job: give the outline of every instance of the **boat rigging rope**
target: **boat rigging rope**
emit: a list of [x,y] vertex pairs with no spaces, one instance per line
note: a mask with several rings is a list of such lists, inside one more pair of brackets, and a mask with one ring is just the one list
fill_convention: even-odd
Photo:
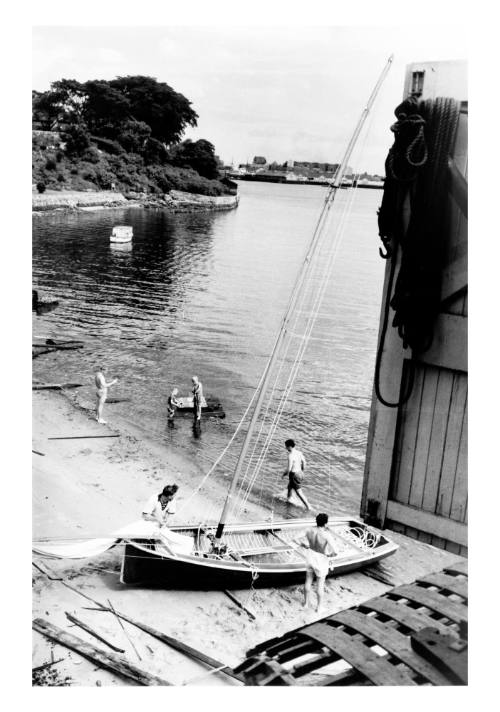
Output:
[[[308,313],[304,334],[293,334],[301,339],[287,382],[284,388],[265,440],[251,476],[245,483],[245,476],[240,484],[239,495],[240,504],[239,513],[240,515],[256,480],[260,473],[262,465],[272,442],[282,414],[288,400],[312,333],[324,296],[347,225],[347,218],[351,212],[357,190],[357,182],[355,179],[354,186],[349,192],[349,198],[344,206],[343,212],[326,256],[317,255],[317,269],[320,276],[320,286],[314,293],[314,300]],[[255,451],[274,392],[274,386],[253,451]],[[280,372],[290,348],[291,340],[289,340],[285,355],[281,362]],[[310,296],[306,291],[302,296],[303,307]],[[364,149],[369,132],[368,127],[363,144]],[[296,327],[301,304],[297,308]],[[246,483],[245,493],[241,496]],[[247,465],[247,474],[251,463]],[[321,229],[325,229],[325,223]],[[273,493],[273,504],[275,496]]]
[[[347,218],[351,213],[357,189],[357,180],[355,179],[354,186],[349,192],[339,223],[334,234],[334,238],[329,246],[329,252],[324,258],[320,254],[316,254],[316,266],[320,279],[319,289],[311,289],[314,299],[309,311],[304,334],[294,334],[300,313],[310,295],[305,291],[301,297],[303,302],[296,307],[296,321],[295,326],[292,330],[292,335],[297,336],[301,339],[291,370],[270,426],[252,475],[247,483],[245,494],[241,499],[245,477],[241,482],[239,492],[240,504],[239,513],[241,513],[263,464],[277,428],[282,414],[288,400],[300,366],[311,337],[312,331],[318,316],[324,296],[347,225]],[[253,449],[252,456],[256,448],[274,392],[275,385],[271,394],[263,421]],[[364,152],[371,125],[372,116],[370,118],[360,153]],[[280,373],[289,351],[292,341],[289,339],[285,355],[281,361]],[[326,221],[321,228],[326,233]],[[251,463],[247,464],[247,474]],[[275,494],[273,494],[273,503],[274,505]]]
[[[414,382],[416,355],[427,350],[432,343],[434,323],[439,312],[442,262],[446,230],[448,181],[447,162],[453,149],[459,117],[459,104],[455,99],[441,98],[419,102],[416,97],[409,97],[394,110],[398,121],[390,127],[396,136],[386,160],[386,177],[382,202],[378,217],[380,237],[386,252],[379,251],[382,258],[391,260],[379,342],[376,357],[374,388],[377,398],[384,406],[394,408],[403,405],[410,397]],[[390,402],[381,394],[380,381],[382,359],[389,319],[390,306],[395,311],[392,327],[397,328],[405,349],[410,346],[409,370],[404,393],[396,402]],[[408,206],[410,210],[409,221],[405,224],[404,212]],[[399,256],[400,266],[396,277]]]
[[[305,328],[305,333],[300,336],[301,340],[286,384],[284,388],[272,421],[269,427],[268,434],[263,445],[252,475],[247,484],[245,494],[240,500],[239,514],[241,512],[248,498],[252,488],[258,476],[278,426],[281,416],[289,398],[312,333],[331,275],[347,224],[347,218],[350,214],[356,193],[356,187],[349,192],[349,198],[345,205],[340,221],[335,233],[335,237],[331,244],[329,254],[319,263],[319,269],[324,269],[319,288],[315,293],[314,299]],[[241,497],[244,482],[242,482],[239,493]],[[304,303],[309,296],[306,292],[303,298]]]

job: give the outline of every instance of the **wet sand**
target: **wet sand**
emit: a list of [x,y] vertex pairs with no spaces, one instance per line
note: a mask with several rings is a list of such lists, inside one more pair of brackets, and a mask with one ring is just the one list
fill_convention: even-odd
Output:
[[[33,449],[45,454],[33,454],[33,538],[89,538],[106,536],[115,529],[139,518],[144,501],[165,484],[175,481],[179,486],[179,509],[204,475],[198,463],[146,438],[143,433],[113,415],[112,405],[106,406],[107,425],[98,425],[90,412],[78,406],[74,393],[33,391]],[[397,585],[442,568],[459,557],[394,533],[388,533],[400,546],[399,551],[376,568],[389,583],[383,583],[364,573],[359,572],[328,580],[324,610],[319,614],[302,608],[302,586],[240,591],[236,595],[256,613],[254,621],[222,592],[154,589],[120,584],[121,546],[97,557],[80,560],[46,560],[34,554],[33,562],[40,562],[81,592],[105,605],[109,599],[117,610],[160,630],[232,666],[241,661],[248,649],[262,641],[380,594]],[[124,622],[128,637],[112,613],[84,610],[93,604],[77,593],[33,567],[33,617],[42,617],[95,646],[106,647],[79,627],[72,627],[64,612],[75,615],[124,651],[129,661],[175,685],[191,681],[193,685],[234,685],[238,683],[219,673],[206,677],[208,669]],[[54,659],[65,658],[54,667],[60,679],[68,678],[71,685],[125,685],[127,681],[103,670],[80,656],[33,632],[33,667]],[[206,497],[194,497],[179,517],[181,522],[200,521],[208,505]],[[210,488],[210,504],[222,505],[226,492],[215,481]],[[118,438],[47,440],[51,437],[120,433]],[[267,519],[269,514],[250,504],[246,515],[250,519]]]

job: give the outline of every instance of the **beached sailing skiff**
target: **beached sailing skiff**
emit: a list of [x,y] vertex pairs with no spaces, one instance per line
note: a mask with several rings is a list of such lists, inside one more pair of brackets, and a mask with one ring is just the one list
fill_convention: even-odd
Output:
[[[392,62],[391,56],[381,75],[360,118],[328,194],[291,295],[278,335],[256,392],[254,408],[218,525],[199,524],[159,527],[157,523],[141,521],[124,528],[108,538],[80,544],[56,545],[38,544],[33,550],[49,556],[80,558],[101,553],[117,543],[125,543],[120,580],[125,584],[152,583],[166,587],[231,588],[286,585],[303,581],[307,565],[307,552],[296,543],[315,522],[314,518],[277,520],[247,523],[228,523],[237,499],[237,488],[263,406],[274,366],[278,361],[280,349],[285,341],[292,316],[311,274],[312,265],[321,260],[318,255],[328,212],[342,183],[352,151],[380,87]],[[330,519],[329,528],[336,543],[336,555],[329,559],[329,575],[338,575],[375,563],[395,552],[397,546],[380,533],[353,518]]]
[[[212,544],[216,531],[215,527],[171,527],[166,538],[126,541],[120,581],[127,584],[152,582],[171,588],[247,588],[252,584],[256,587],[288,585],[303,582],[306,568],[305,552],[292,541],[304,535],[306,530],[315,524],[315,519],[291,519],[272,523],[267,522],[227,525],[224,535],[225,551],[214,553]],[[395,552],[398,546],[358,521],[347,519],[330,520],[328,527],[335,540],[337,556],[331,558],[329,576],[343,574],[366,565],[371,565]],[[185,538],[188,550],[173,553],[181,541],[175,535]]]

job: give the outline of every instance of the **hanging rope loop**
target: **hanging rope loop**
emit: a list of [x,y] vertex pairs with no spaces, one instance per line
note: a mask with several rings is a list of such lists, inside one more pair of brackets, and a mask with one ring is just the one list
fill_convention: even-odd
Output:
[[[381,207],[378,213],[379,235],[386,252],[379,251],[382,258],[392,260],[384,309],[380,340],[377,352],[375,374],[375,391],[378,399],[387,407],[398,407],[408,400],[413,385],[414,355],[429,349],[432,342],[435,317],[439,312],[443,250],[446,227],[446,206],[448,186],[447,160],[453,149],[459,114],[459,103],[453,99],[441,98],[420,102],[414,97],[410,97],[394,110],[398,120],[390,127],[396,137],[386,159],[386,177]],[[382,356],[389,319],[389,306],[395,311],[392,326],[396,328],[405,348],[410,347],[412,351],[411,368],[406,391],[397,402],[388,402],[380,392],[380,376]],[[400,268],[396,277],[395,271],[398,246],[401,250]],[[409,221],[405,221],[405,210],[410,207]]]

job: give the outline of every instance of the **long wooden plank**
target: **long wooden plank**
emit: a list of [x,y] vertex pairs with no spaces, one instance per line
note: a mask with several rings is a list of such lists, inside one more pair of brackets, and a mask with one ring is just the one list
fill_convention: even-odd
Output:
[[76,436],[66,436],[48,437],[47,440],[53,440],[86,439],[109,438],[117,437],[121,437],[119,433],[115,433],[111,434],[95,434]]
[[334,652],[363,674],[375,685],[416,685],[415,681],[404,671],[390,664],[387,660],[373,652],[369,647],[353,638],[339,629],[324,623],[316,623],[302,629],[301,635],[314,639]]
[[[391,466],[395,444],[398,409],[385,407],[378,401],[374,388],[372,395],[360,513],[373,524],[383,528],[386,516],[386,505],[391,484]],[[405,353],[402,342],[396,330],[388,324],[382,355],[380,374],[380,387],[382,395],[390,402],[396,402],[400,399]],[[391,260],[386,261],[379,326],[378,343],[380,343],[384,312],[390,280]],[[396,262],[393,286],[401,264],[401,250],[399,249],[393,258]],[[406,197],[404,207],[404,222],[407,227],[410,217],[409,197]]]
[[455,576],[451,576],[444,573],[433,573],[417,580],[417,583],[424,583],[441,588],[462,597],[466,600],[468,600],[468,579],[461,579]]
[[432,513],[436,511],[439,486],[442,469],[446,437],[451,401],[453,382],[453,373],[446,369],[442,369],[439,373],[439,378],[435,404],[427,467],[421,505],[424,510]]
[[468,415],[467,400],[466,400],[459,447],[455,476],[453,486],[453,491],[450,512],[450,518],[462,522],[466,522],[466,513],[468,489],[467,455],[468,447]]
[[431,439],[436,414],[435,409],[439,377],[439,372],[437,368],[426,366],[425,371],[425,380],[423,386],[415,445],[412,474],[408,502],[412,506],[421,508],[429,459]]
[[411,647],[410,638],[387,626],[378,621],[373,617],[367,616],[355,610],[346,610],[335,614],[334,619],[360,633],[377,644],[434,685],[450,685],[449,681],[433,666],[424,659],[414,653]]
[[399,596],[426,607],[444,617],[446,617],[457,623],[463,620],[468,620],[468,611],[467,607],[448,598],[435,591],[431,591],[413,584],[400,586],[388,592],[387,596]]
[[123,656],[100,649],[67,632],[55,625],[41,618],[36,618],[32,623],[33,629],[57,643],[73,650],[85,658],[105,669],[144,686],[168,686],[172,684],[161,678],[151,674],[129,663]]
[[255,614],[233,594],[228,590],[224,588],[224,592],[228,597],[232,601],[240,608],[245,611],[252,620],[256,620]]
[[449,519],[443,516],[439,516],[419,509],[390,500],[387,507],[387,515],[389,519],[403,523],[408,527],[414,527],[419,530],[435,535],[467,547],[468,542],[467,533],[468,528],[466,524]]
[[447,428],[441,476],[438,493],[436,513],[448,517],[450,513],[460,445],[463,422],[467,401],[468,380],[466,374],[455,373],[454,378],[450,408],[450,413]]
[[[183,653],[212,667],[219,667],[223,665],[220,661],[212,658],[184,643],[162,633],[162,632],[133,619],[117,611],[106,606],[79,589],[67,583],[60,578],[56,579],[45,570],[38,567],[43,573],[53,580],[59,580],[64,586],[85,598],[96,605],[102,611],[106,611],[114,614],[115,616],[123,619],[173,648],[178,650]],[[234,673],[231,668],[221,670],[221,672],[240,681],[245,681],[242,677]]]
[[125,653],[124,649],[119,648],[112,643],[108,641],[95,631],[87,624],[68,612],[64,612],[69,621],[81,628],[88,633],[99,640],[112,649],[116,652]]
[[[224,665],[221,661],[217,660],[190,646],[122,613],[119,612],[115,609],[106,609],[114,614],[169,646],[190,657],[214,668],[219,668]],[[234,673],[230,667],[226,667],[220,670],[223,673],[240,681],[243,681],[240,675]]]
[[[419,424],[420,408],[425,379],[425,368],[419,363],[415,367],[415,375],[412,393],[408,401],[401,407],[401,418],[398,428],[398,445],[396,453],[394,466],[397,473],[397,478],[393,492],[392,499],[408,504],[415,460]],[[390,468],[390,462],[385,465]],[[386,515],[391,518],[389,514]]]
[[409,629],[415,632],[427,627],[432,626],[444,633],[449,633],[449,626],[442,624],[421,611],[416,610],[408,606],[384,597],[372,599],[359,605],[359,610],[373,611],[388,617]]

